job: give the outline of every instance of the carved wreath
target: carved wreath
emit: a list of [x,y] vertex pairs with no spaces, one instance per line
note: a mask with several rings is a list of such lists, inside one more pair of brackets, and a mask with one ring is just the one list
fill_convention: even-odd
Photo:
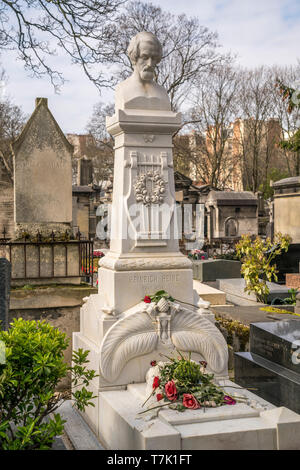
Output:
[[[166,183],[158,171],[153,172],[149,170],[146,174],[142,174],[138,177],[134,186],[135,193],[137,202],[140,202],[147,206],[151,204],[160,204],[163,202],[166,189]],[[153,190],[152,192],[147,189],[147,180],[153,181]]]

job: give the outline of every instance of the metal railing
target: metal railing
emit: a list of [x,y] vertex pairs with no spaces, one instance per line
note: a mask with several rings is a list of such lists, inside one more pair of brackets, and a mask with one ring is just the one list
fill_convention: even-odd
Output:
[[[21,279],[38,281],[37,280],[61,278],[67,279],[76,277],[85,278],[85,281],[93,285],[94,264],[93,247],[93,240],[81,239],[81,235],[79,231],[75,240],[69,238],[67,231],[62,239],[61,235],[58,237],[53,231],[48,238],[43,237],[38,231],[36,236],[31,238],[25,236],[24,239],[12,241],[6,237],[6,231],[4,227],[0,239],[0,248],[3,253],[12,264],[12,281]],[[46,275],[42,275],[44,260],[41,252],[44,247],[48,247],[47,271]],[[35,250],[34,260],[35,262],[35,275],[30,274],[30,268],[29,263],[32,262],[32,254],[29,262],[28,257],[29,250]],[[78,263],[75,269],[73,264],[71,273],[69,267],[69,259],[72,253],[77,255]],[[63,254],[60,258],[59,267],[56,257],[56,252],[58,247],[63,249]],[[17,262],[13,255],[15,249],[19,249]],[[16,263],[20,264],[18,271],[23,274],[16,276]]]

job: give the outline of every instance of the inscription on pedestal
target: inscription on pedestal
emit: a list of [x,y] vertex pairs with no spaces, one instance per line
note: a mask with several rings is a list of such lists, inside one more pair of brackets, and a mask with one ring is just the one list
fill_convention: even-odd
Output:
[[135,274],[129,277],[129,282],[133,288],[135,284],[140,290],[140,287],[145,294],[153,294],[157,291],[163,289],[169,292],[173,292],[182,284],[182,280],[180,274],[176,273],[172,274],[154,273],[156,274]]

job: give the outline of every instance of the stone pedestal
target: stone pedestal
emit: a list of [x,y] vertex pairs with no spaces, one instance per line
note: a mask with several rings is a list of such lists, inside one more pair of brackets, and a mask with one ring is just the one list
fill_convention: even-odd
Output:
[[[115,137],[115,158],[110,251],[99,261],[99,293],[88,298],[81,310],[80,332],[74,334],[73,343],[75,348],[89,349],[90,368],[100,371],[100,377],[94,379],[91,388],[96,396],[107,390],[126,390],[129,384],[143,383],[151,361],[172,355],[178,350],[191,352],[195,361],[207,360],[209,370],[221,379],[228,376],[228,352],[225,340],[214,324],[214,316],[208,308],[210,304],[201,300],[193,287],[192,262],[179,251],[178,239],[182,232],[178,228],[175,195],[172,152],[172,135],[181,126],[181,116],[169,110],[119,110],[113,117],[107,119],[107,129]],[[99,419],[104,419],[101,402],[96,398],[96,408],[86,410],[85,417],[101,439],[102,433]],[[163,302],[163,307],[143,302],[145,295],[150,295],[160,290],[164,290],[176,300]]]
[[100,261],[99,282],[99,292],[105,292],[107,305],[118,314],[131,307],[141,300],[147,294],[151,294],[163,288],[180,301],[193,303],[192,272],[191,262],[179,252],[178,243],[179,234],[175,198],[172,150],[172,135],[181,127],[181,115],[172,111],[152,110],[118,110],[112,118],[107,118],[107,129],[115,137],[115,163],[110,252]]

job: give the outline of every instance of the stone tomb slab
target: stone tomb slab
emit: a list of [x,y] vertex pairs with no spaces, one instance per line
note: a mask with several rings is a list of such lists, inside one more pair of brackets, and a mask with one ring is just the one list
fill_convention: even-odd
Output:
[[225,293],[207,285],[202,283],[201,282],[197,280],[193,280],[193,287],[201,298],[205,301],[207,301],[211,303],[211,305],[225,305],[226,303],[226,297]]
[[285,406],[299,414],[300,412],[300,376],[296,373],[286,368],[281,366],[250,352],[245,352],[241,353],[235,353],[234,358],[235,379],[238,384],[244,387],[254,387],[258,396],[267,400],[276,406]]
[[250,352],[246,353],[235,353],[235,379],[237,383],[245,387],[253,387],[257,388],[257,394],[277,406],[285,406],[299,413],[300,409],[300,326],[299,320],[284,321],[271,323],[261,323],[251,324],[250,331]]
[[[243,389],[236,390],[236,394],[243,395],[249,399],[247,404],[239,404],[206,410],[187,410],[183,413],[168,409],[161,410],[156,418],[149,420],[141,417],[138,413],[143,409],[142,404],[145,399],[146,383],[128,385],[127,390],[120,391],[100,392],[99,397],[99,439],[104,443],[106,448],[117,450],[216,450],[255,450],[300,449],[300,443],[297,435],[300,431],[300,416],[284,408],[277,408],[248,391]],[[221,383],[233,395],[233,388],[238,386],[227,380]],[[280,418],[284,410],[285,425],[281,427]],[[289,432],[289,441],[284,438],[285,432]]]
[[[227,301],[231,302],[236,305],[252,305],[257,304],[255,295],[252,293],[245,292],[245,288],[246,284],[244,279],[217,279],[217,288],[226,293],[226,297]],[[288,288],[274,283],[267,282],[267,285],[270,291],[268,298],[268,302],[272,302],[276,298],[285,299],[283,298],[289,297]]]

